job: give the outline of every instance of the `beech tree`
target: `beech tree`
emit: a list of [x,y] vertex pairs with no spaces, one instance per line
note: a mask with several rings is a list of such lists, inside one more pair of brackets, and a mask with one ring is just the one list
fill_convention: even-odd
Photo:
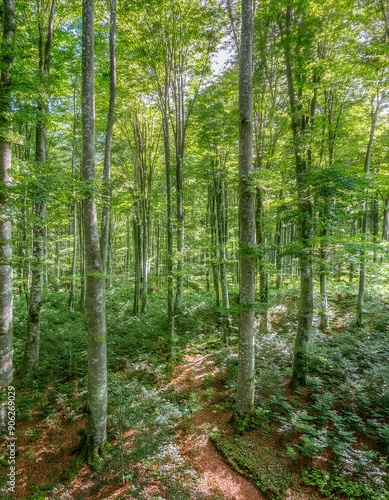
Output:
[[253,0],[242,0],[242,14],[241,39],[239,57],[239,228],[240,274],[240,304],[239,339],[238,376],[236,406],[236,416],[238,422],[254,412],[255,368],[254,358],[255,338],[255,311],[254,307],[255,295],[256,245],[255,226],[255,188],[252,175],[253,167],[253,106],[252,83],[253,27]]
[[110,232],[110,215],[111,193],[110,179],[111,177],[111,159],[112,139],[115,114],[116,90],[116,45],[115,41],[116,31],[116,0],[110,0],[110,24],[109,43],[110,65],[110,93],[106,132],[104,156],[103,185],[103,198],[104,202],[102,211],[101,232],[101,244],[103,272],[107,274],[107,268],[109,248]]
[[[285,61],[285,65],[289,99],[295,163],[295,169],[300,237],[299,265],[300,269],[300,288],[298,324],[294,350],[294,358],[292,380],[292,385],[296,387],[306,385],[308,370],[308,347],[311,335],[313,314],[313,274],[312,263],[313,251],[312,247],[313,225],[313,200],[307,174],[312,165],[312,141],[310,141],[314,127],[319,77],[315,70],[310,74],[306,68],[307,60],[302,59],[302,40],[306,40],[309,32],[312,37],[310,44],[314,44],[314,22],[302,3],[294,4],[288,3],[285,13],[284,24],[280,24]],[[307,82],[314,84],[313,93],[306,93]],[[313,50],[311,45],[304,47],[309,57]],[[304,32],[304,37],[300,36]]]
[[94,0],[83,0],[83,7],[82,18],[83,22],[82,43],[82,177],[84,182],[85,196],[82,203],[85,254],[86,288],[86,305],[88,332],[88,404],[85,451],[88,460],[91,464],[103,455],[106,441],[107,411],[107,376],[106,343],[105,288],[105,277],[103,273],[99,239],[96,206],[94,201],[95,157],[95,108],[94,85]]
[[12,338],[13,316],[13,278],[11,232],[11,220],[9,200],[7,192],[10,183],[11,155],[11,124],[10,115],[12,110],[11,101],[11,74],[13,62],[13,55],[15,32],[15,0],[3,0],[2,11],[3,29],[2,33],[0,89],[0,208],[1,212],[0,217],[0,386],[5,386],[11,383],[13,375],[13,342]]

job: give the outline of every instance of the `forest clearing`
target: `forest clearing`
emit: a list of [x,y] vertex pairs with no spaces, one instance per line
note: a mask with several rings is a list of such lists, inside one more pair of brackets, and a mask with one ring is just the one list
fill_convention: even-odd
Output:
[[139,0],[0,0],[1,36],[0,65],[0,426],[1,437],[0,490],[4,498],[26,499],[275,500],[342,499],[389,500],[389,148],[389,5],[382,0]]

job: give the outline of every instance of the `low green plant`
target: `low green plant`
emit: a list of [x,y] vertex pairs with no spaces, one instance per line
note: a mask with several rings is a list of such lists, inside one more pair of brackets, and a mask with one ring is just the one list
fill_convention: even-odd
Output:
[[223,455],[228,463],[243,475],[251,479],[263,493],[265,493],[270,500],[284,500],[286,490],[294,484],[293,477],[282,463],[277,453],[272,449],[251,438],[248,434],[241,436],[228,436],[221,434],[214,434],[211,438],[216,447]]
[[329,472],[315,468],[309,468],[301,472],[303,483],[310,486],[316,487],[324,496],[333,498],[342,497],[352,500],[356,499],[365,500],[386,500],[388,497],[386,493],[377,491],[374,485],[359,481],[354,481],[346,476],[344,475],[334,473],[330,474]]

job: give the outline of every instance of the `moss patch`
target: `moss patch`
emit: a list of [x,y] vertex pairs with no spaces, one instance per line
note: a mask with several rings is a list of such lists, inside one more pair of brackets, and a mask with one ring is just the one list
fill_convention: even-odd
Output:
[[254,432],[239,436],[234,435],[230,436],[220,434],[216,434],[212,437],[212,441],[225,458],[227,462],[243,475],[251,479],[260,490],[264,493],[272,500],[284,500],[286,490],[294,484],[294,479],[283,459],[275,449],[265,445],[259,434]]

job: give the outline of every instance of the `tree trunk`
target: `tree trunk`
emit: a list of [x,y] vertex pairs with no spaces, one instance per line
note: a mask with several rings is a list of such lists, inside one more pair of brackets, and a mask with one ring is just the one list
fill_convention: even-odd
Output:
[[[46,207],[46,201],[39,201],[34,203],[33,212],[33,255],[31,267],[31,282],[27,328],[27,337],[24,358],[24,362],[21,368],[21,376],[25,375],[30,372],[37,372],[39,361],[40,327],[40,318],[44,265],[45,243],[46,227],[45,229]],[[56,4],[56,0],[52,0],[51,8],[48,23],[47,37],[44,44],[42,29],[40,25],[39,52],[39,67],[40,75],[44,95],[47,91],[47,87],[50,70],[50,57],[54,27],[54,19]],[[36,127],[36,140],[35,161],[39,166],[43,166],[46,161],[47,138],[46,119],[48,112],[47,96],[43,95],[39,99],[37,110]]]
[[[366,251],[364,247],[369,226],[368,213],[367,209],[368,205],[366,199],[363,203],[363,209],[362,232],[360,257],[359,268],[359,283],[356,312],[356,324],[361,327],[363,323],[363,314],[366,278]],[[371,121],[369,139],[365,157],[364,172],[365,176],[370,174],[371,157],[375,133],[380,107],[382,102],[381,98],[377,94],[371,105]]]
[[111,158],[112,140],[115,112],[116,90],[116,52],[115,45],[116,23],[116,0],[110,0],[110,28],[109,41],[110,63],[110,96],[105,141],[103,180],[103,191],[102,195],[103,201],[101,227],[101,246],[103,273],[107,274],[107,266],[109,249],[110,233],[110,216],[111,194],[110,178],[111,176]]
[[223,338],[224,343],[227,345],[230,333],[230,312],[228,284],[227,263],[227,253],[228,231],[228,218],[227,195],[227,180],[223,179],[220,189],[220,199],[218,219],[219,240],[221,245],[220,252],[220,277],[222,296],[222,308],[221,315]]
[[384,207],[383,222],[383,226],[382,237],[385,241],[389,241],[389,196],[386,196],[384,200]]
[[82,29],[82,171],[86,194],[82,204],[83,216],[86,274],[86,299],[88,334],[88,409],[85,435],[86,439],[86,446],[85,450],[88,461],[92,463],[103,454],[106,441],[107,413],[107,377],[106,344],[105,287],[105,278],[103,273],[99,240],[97,216],[94,200],[95,154],[94,55],[94,0],[83,0]]
[[31,267],[31,280],[28,315],[27,336],[23,365],[21,369],[21,374],[34,373],[38,370],[39,362],[40,336],[40,316],[42,295],[43,273],[44,246],[45,234],[45,226],[44,224],[46,212],[46,202],[34,203],[33,216],[35,220],[33,231],[33,253]]
[[[168,354],[171,359],[174,354],[174,305],[173,301],[174,295],[173,286],[173,220],[172,197],[171,165],[169,131],[169,122],[166,108],[163,113],[163,123],[164,145],[165,163],[166,183],[167,235],[167,267],[167,308],[168,330],[169,339]],[[167,95],[165,95],[164,105],[167,106]],[[166,84],[165,89],[165,94],[168,92],[168,87]]]
[[176,160],[176,211],[177,255],[176,284],[176,293],[174,309],[176,314],[180,312],[182,308],[183,280],[184,256],[183,257],[184,245],[184,197],[183,168],[185,143],[186,127],[188,117],[185,116],[184,102],[185,96],[185,88],[183,71],[185,62],[184,57],[180,50],[173,50],[173,66],[174,76],[172,83],[173,96],[175,111],[175,122],[174,133]]
[[[81,216],[79,223],[79,231],[80,253],[80,282],[81,284],[79,306],[79,312],[84,313],[86,309],[86,284],[85,261],[85,247],[84,228],[83,217]],[[82,203],[80,206],[79,212],[82,216]]]
[[254,303],[256,256],[255,247],[256,243],[255,234],[255,191],[252,177],[253,163],[253,124],[252,120],[253,112],[252,81],[253,31],[253,0],[242,0],[242,18],[239,69],[239,118],[240,122],[239,131],[239,217],[240,233],[239,237],[240,253],[240,306],[238,372],[236,407],[236,417],[237,423],[254,412],[255,366],[255,316]]
[[[301,249],[299,254],[300,274],[300,294],[297,331],[294,348],[293,370],[291,384],[295,388],[306,385],[308,370],[308,347],[311,335],[313,314],[313,287],[312,264],[312,250],[311,245],[313,209],[309,187],[304,179],[304,175],[311,162],[311,151],[308,146],[306,152],[304,147],[307,143],[309,133],[313,128],[316,100],[316,87],[310,102],[309,111],[304,114],[299,103],[301,96],[297,97],[292,64],[292,8],[289,3],[286,10],[285,29],[282,35],[283,37],[287,81],[291,115],[291,125],[293,136],[293,143],[295,159],[300,235],[300,241]],[[299,91],[301,95],[303,90],[300,86]]]
[[142,255],[142,268],[141,272],[142,276],[141,304],[141,312],[144,313],[146,312],[147,302],[148,286],[149,264],[149,243],[150,237],[149,232],[150,222],[149,218],[147,214],[147,206],[146,200],[142,200],[142,245],[141,249]]
[[276,225],[276,233],[274,238],[275,244],[275,266],[277,271],[276,280],[276,287],[278,290],[281,289],[282,282],[283,262],[282,252],[283,230],[283,226],[282,221],[278,221]]
[[260,301],[262,306],[260,327],[262,332],[267,332],[268,326],[268,278],[265,267],[265,257],[266,259],[265,246],[266,243],[263,228],[264,222],[263,197],[263,193],[261,189],[257,187],[256,192],[256,238],[259,251],[258,263],[260,282]]
[[142,265],[141,261],[142,257],[141,246],[142,248],[141,237],[141,230],[139,220],[139,215],[138,211],[134,214],[133,228],[134,250],[134,292],[133,311],[133,315],[138,315],[140,307],[141,287]]
[[[13,374],[13,275],[11,238],[12,232],[10,208],[8,203],[7,188],[11,181],[10,175],[11,163],[11,144],[9,136],[11,125],[8,118],[12,108],[11,101],[11,76],[13,61],[13,54],[15,31],[15,0],[3,0],[3,29],[2,40],[3,46],[1,62],[0,88],[1,92],[0,97],[0,209],[1,213],[0,220],[0,386],[7,386],[12,382]],[[5,411],[1,411],[2,417]]]
[[328,268],[329,254],[327,248],[327,241],[328,234],[327,219],[326,215],[328,211],[326,209],[321,218],[324,225],[322,229],[321,239],[320,246],[320,329],[323,331],[329,328],[329,316],[327,294],[327,280]]
[[71,228],[71,233],[73,241],[72,263],[71,272],[71,279],[69,297],[69,308],[71,312],[75,309],[76,284],[77,262],[77,203],[75,190],[76,172],[76,136],[77,124],[76,101],[76,87],[75,85],[73,95],[73,131],[72,154],[72,174],[73,194],[73,198]]

